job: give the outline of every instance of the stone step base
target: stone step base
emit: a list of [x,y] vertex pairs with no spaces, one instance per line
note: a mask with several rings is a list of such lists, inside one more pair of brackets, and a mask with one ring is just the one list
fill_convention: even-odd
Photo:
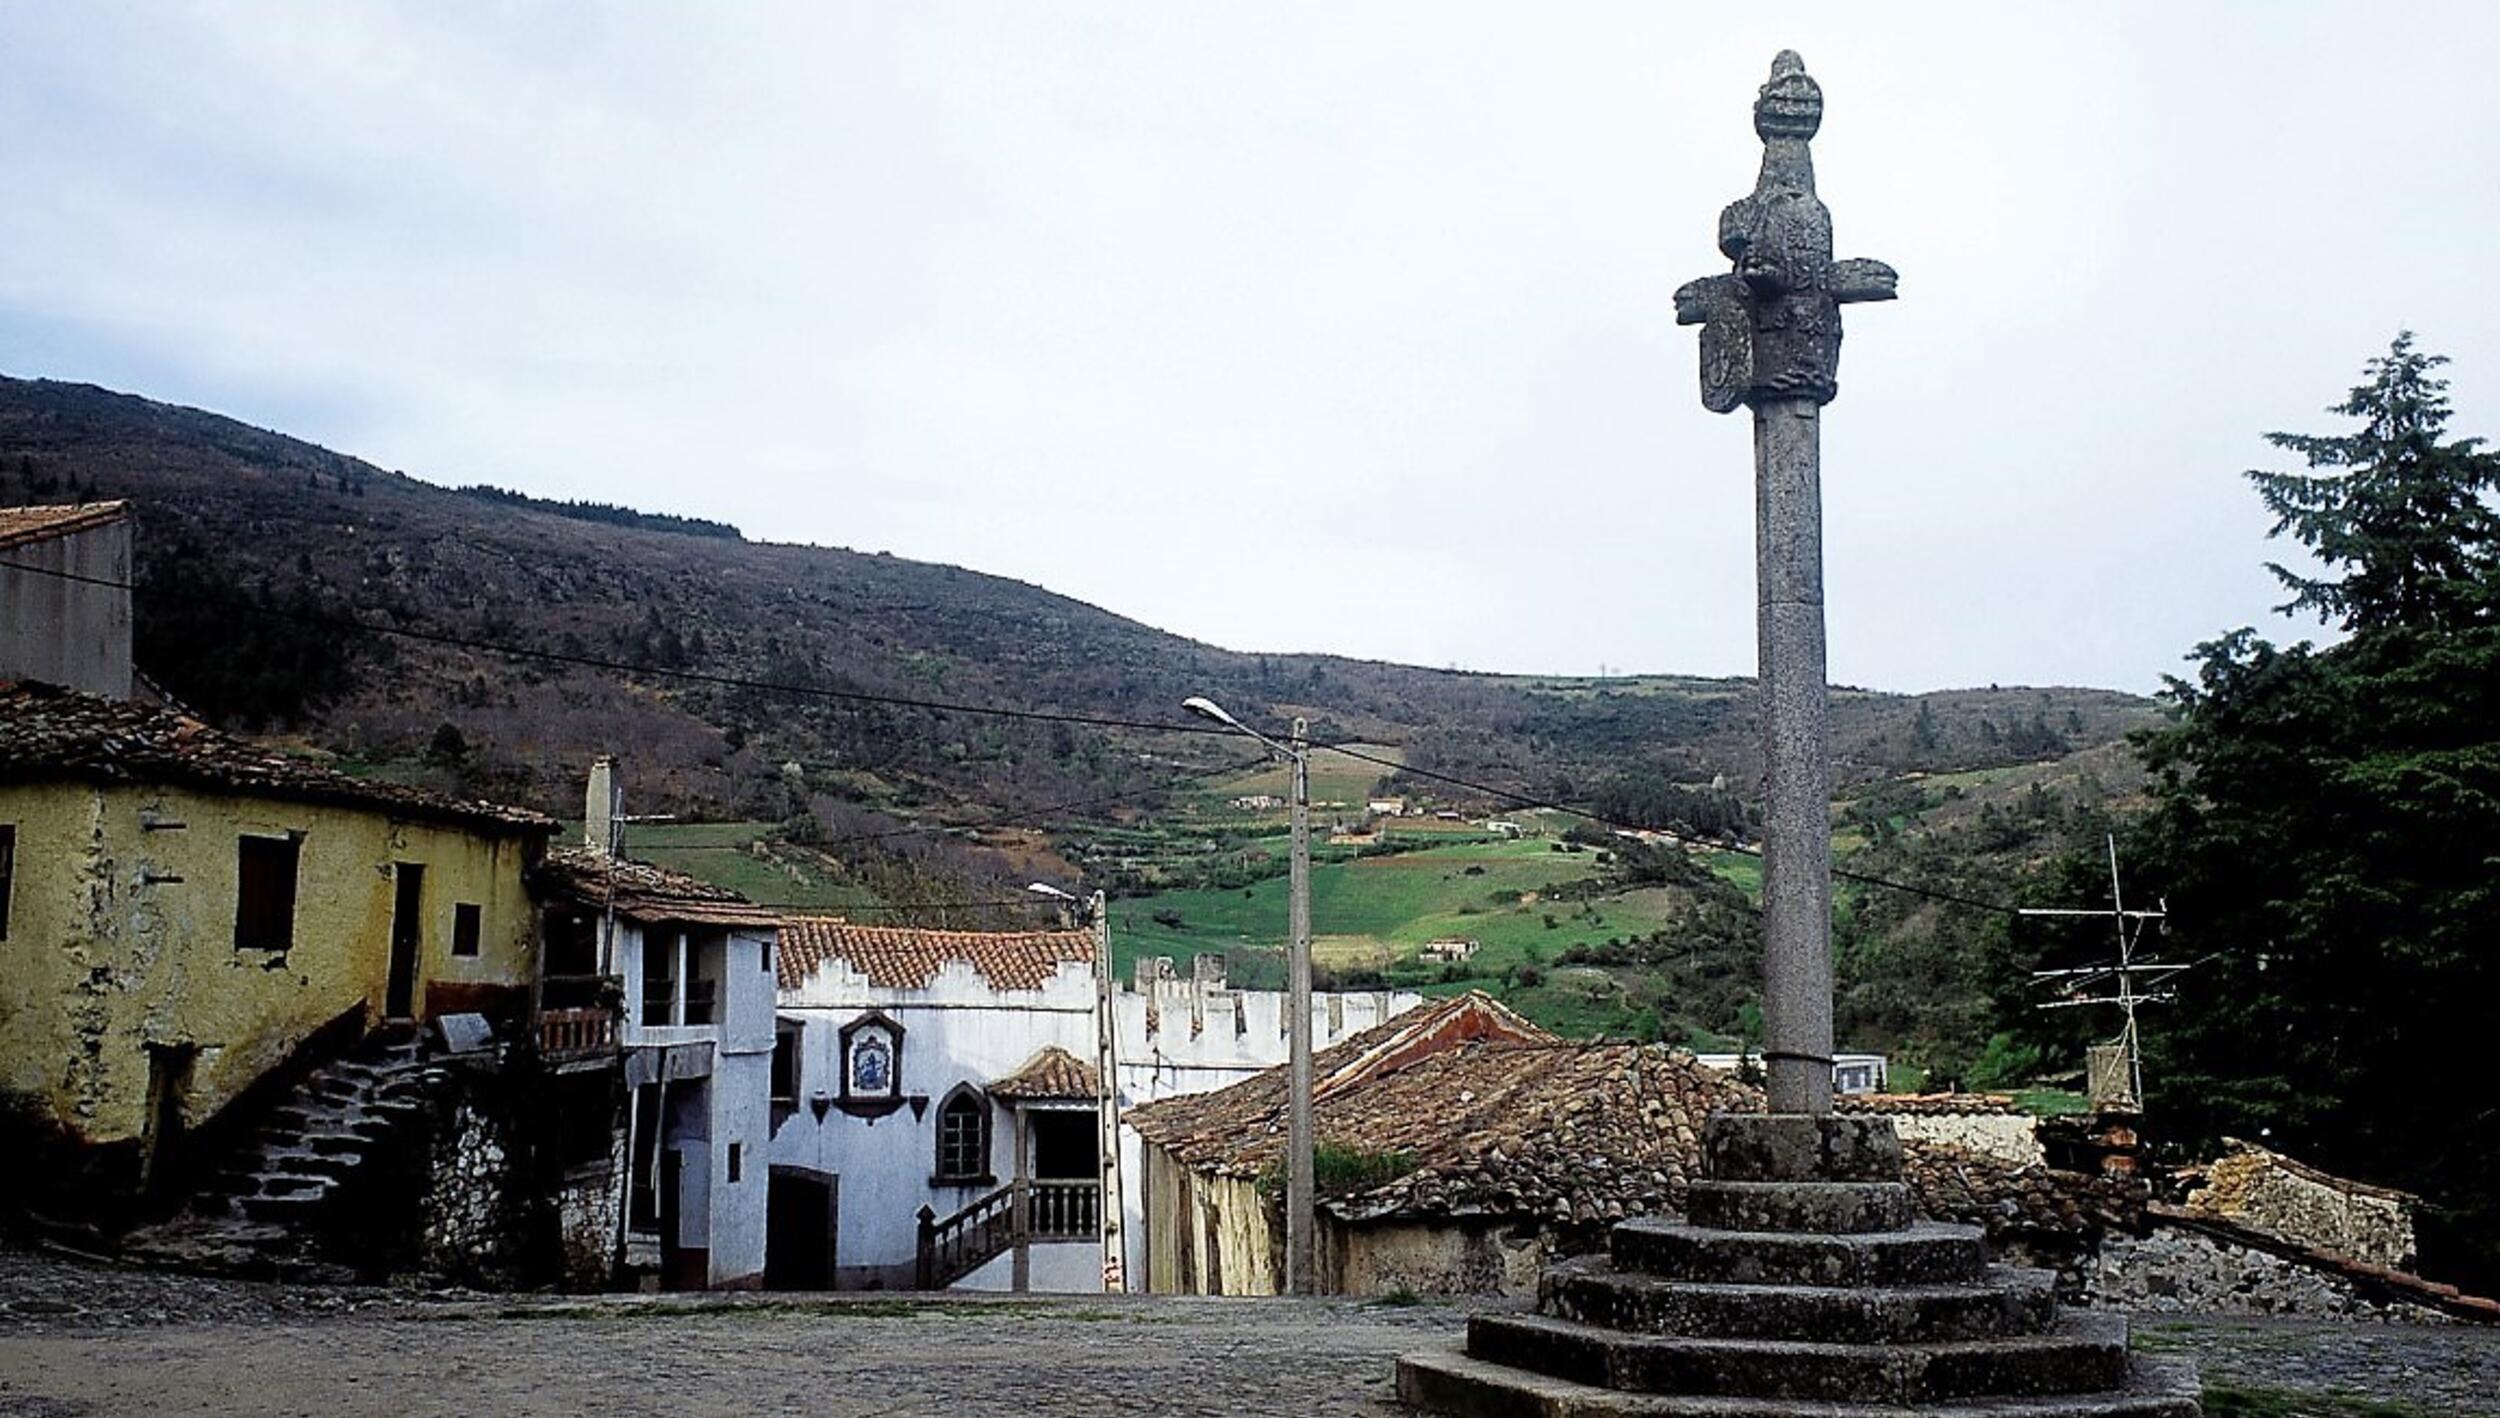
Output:
[[2081,1394],[2119,1389],[2128,1381],[2127,1322],[2120,1314],[2067,1315],[2043,1335],[1929,1344],[1857,1345],[1785,1341],[1749,1341],[1629,1334],[1539,1315],[1484,1315],[1471,1322],[1466,1352],[1474,1358],[1604,1388],[1650,1393],[1925,1406],[1995,1395]]
[[1905,1231],[1850,1234],[1733,1231],[1689,1225],[1669,1218],[1645,1217],[1618,1223],[1609,1234],[1609,1250],[1618,1269],[1646,1272],[1681,1280],[1724,1283],[1829,1286],[1890,1286],[1974,1281],[1983,1274],[1989,1257],[1981,1227],[1920,1221]]
[[1693,1225],[1717,1229],[1755,1232],[1864,1233],[1905,1230],[1916,1218],[1913,1194],[1906,1183],[1869,1181],[1739,1181],[1695,1180],[1688,1186],[1686,1216]]
[[1426,1412],[1466,1418],[2202,1418],[2193,1368],[2182,1361],[2131,1360],[2126,1388],[2104,1393],[1895,1405],[1629,1393],[1528,1372],[1473,1358],[1453,1346],[1411,1353],[1398,1361],[1397,1392],[1402,1401]]
[[1902,1180],[1903,1152],[1892,1118],[1880,1115],[1836,1115],[1716,1113],[1706,1121],[1703,1140],[1703,1175],[1719,1180],[1741,1182],[1810,1181],[1855,1181],[1894,1182]]
[[1991,1266],[1976,1281],[1947,1284],[1850,1288],[1700,1283],[1620,1270],[1606,1257],[1582,1257],[1553,1264],[1540,1279],[1538,1310],[1547,1315],[1624,1331],[1728,1339],[1760,1339],[1849,1344],[1935,1342],[2045,1333],[2055,1317],[2054,1272]]

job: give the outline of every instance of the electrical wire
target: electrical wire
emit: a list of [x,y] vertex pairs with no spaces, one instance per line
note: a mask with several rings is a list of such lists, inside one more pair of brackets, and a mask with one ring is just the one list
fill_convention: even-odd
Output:
[[[685,682],[836,701],[1015,720],[1158,732],[1229,736],[1241,732],[1230,727],[1174,721],[1137,720],[1054,711],[1026,710],[842,690],[702,671],[662,667],[370,622],[350,617],[311,614],[229,597],[161,591],[132,582],[0,559],[2,568],[154,598],[178,598],[197,604],[292,621],[334,631],[351,631],[403,638],[436,645],[612,672],[675,679]],[[1366,753],[1345,743],[1312,743],[1310,749],[1335,753],[1403,773],[1468,789],[1518,806],[1557,812],[1623,830],[1652,832],[1675,841],[1760,859],[1762,851],[1612,819],[1588,809],[1523,794]],[[1974,909],[2011,915],[2019,908],[1834,866],[1833,877]],[[893,836],[925,829],[895,829]]]

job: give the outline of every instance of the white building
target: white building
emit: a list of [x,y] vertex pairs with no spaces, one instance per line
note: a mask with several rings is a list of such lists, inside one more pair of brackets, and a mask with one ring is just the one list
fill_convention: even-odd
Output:
[[[1883,1093],[1888,1085],[1888,1059],[1886,1055],[1870,1053],[1836,1053],[1833,1058],[1833,1091],[1841,1096]],[[1696,1062],[1731,1074],[1745,1071],[1749,1061],[1753,1067],[1760,1068],[1760,1056],[1756,1054],[1696,1053]]]
[[[772,1111],[770,1281],[776,1285],[903,1288],[919,1286],[1076,1291],[1101,1289],[1094,937],[1090,931],[995,933],[862,926],[820,917],[785,921]],[[1121,1106],[1228,1085],[1285,1060],[1287,1044],[1281,993],[1228,989],[1217,957],[1201,957],[1191,978],[1175,978],[1166,959],[1141,962],[1136,986],[1112,997]],[[1314,996],[1314,1043],[1320,1048],[1420,1003],[1419,996],[1381,992]],[[1143,1263],[1137,1139],[1122,1128],[1129,1273]]]
[[[624,1271],[655,1276],[666,1289],[745,1288],[763,1284],[766,1234],[768,1100],[773,1048],[778,913],[708,883],[587,846],[550,852],[541,872],[550,890],[548,990],[567,977],[566,956],[621,984],[622,1017],[618,1032],[628,1093],[627,1192],[619,1254]],[[614,803],[611,762],[603,757],[592,768],[586,837],[609,842]],[[567,929],[567,916],[587,930]]]

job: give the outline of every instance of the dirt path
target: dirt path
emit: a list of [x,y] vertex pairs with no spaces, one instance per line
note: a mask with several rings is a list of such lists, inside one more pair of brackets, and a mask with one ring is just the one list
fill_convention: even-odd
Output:
[[[1262,1418],[1389,1418],[1392,1360],[1401,1351],[1454,1338],[1464,1326],[1464,1306],[1159,1298],[961,1299],[694,1297],[505,1300],[469,1294],[250,1285],[0,1252],[0,1415],[301,1415],[305,1418],[471,1418],[475,1415],[921,1415],[926,1418],[1070,1418],[1095,1414],[1256,1415]],[[2500,1329],[2160,1318],[2139,1325],[2145,1348],[2195,1356],[2212,1383],[2275,1396],[2226,1410],[2239,1413],[2435,1415],[2500,1414]],[[2328,1394],[2395,1405],[2372,1411],[2323,1401]]]

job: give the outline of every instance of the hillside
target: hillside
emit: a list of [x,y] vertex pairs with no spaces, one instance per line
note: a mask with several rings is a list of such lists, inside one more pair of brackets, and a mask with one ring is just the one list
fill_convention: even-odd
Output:
[[[341,632],[321,622],[338,617],[441,637],[819,690],[1168,723],[1183,696],[1209,693],[1255,723],[1309,714],[1315,738],[1386,745],[1412,767],[1557,800],[1650,803],[1654,784],[1723,782],[1741,800],[1758,773],[1749,682],[1654,676],[1597,681],[1450,672],[1316,655],[1239,653],[1187,640],[1020,582],[881,554],[753,541],[720,524],[437,485],[211,414],[74,384],[0,378],[0,503],[122,496],[136,503],[141,665],[188,702],[237,727],[293,732],[365,771],[416,777],[564,811],[592,753],[624,750],[637,809],[781,822],[801,818],[838,837],[925,819],[973,824],[1084,801],[1097,821],[1163,806],[1162,793],[1251,760],[1247,746],[1201,736],[975,716],[515,658],[456,644]],[[1843,782],[2005,767],[2110,743],[2148,716],[2146,701],[2110,691],[1994,688],[1913,696],[1837,691],[1835,742]],[[1403,786],[1456,807],[1498,806],[1425,777]]]

